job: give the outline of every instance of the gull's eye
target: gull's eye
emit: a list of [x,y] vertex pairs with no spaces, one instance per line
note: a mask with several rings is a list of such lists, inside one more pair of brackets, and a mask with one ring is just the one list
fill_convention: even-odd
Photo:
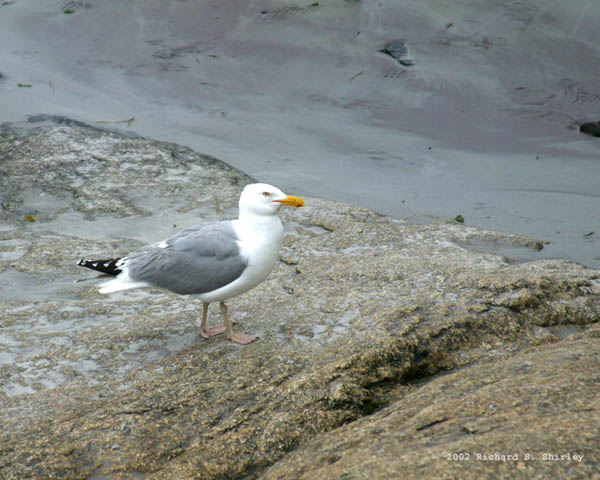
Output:
[[265,191],[261,193],[264,197],[268,197],[272,194],[269,192]]

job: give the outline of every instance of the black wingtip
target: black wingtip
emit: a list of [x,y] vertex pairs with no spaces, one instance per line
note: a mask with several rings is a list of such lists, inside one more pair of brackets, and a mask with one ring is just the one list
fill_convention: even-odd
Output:
[[110,275],[118,275],[122,270],[116,264],[122,259],[117,258],[102,260],[87,260],[83,258],[76,265],[81,266]]

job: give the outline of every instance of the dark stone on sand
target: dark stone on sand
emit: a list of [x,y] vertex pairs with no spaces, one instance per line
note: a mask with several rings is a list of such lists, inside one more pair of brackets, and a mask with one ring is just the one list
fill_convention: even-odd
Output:
[[591,135],[595,137],[600,137],[600,122],[587,122],[580,125],[579,131],[586,134]]
[[392,40],[385,45],[379,52],[386,54],[398,61],[398,62],[404,66],[413,66],[415,62],[413,59],[408,56],[408,50],[406,44],[404,40]]
[[[126,252],[142,244],[139,228],[158,241],[174,223],[183,228],[193,222],[234,217],[239,191],[253,179],[217,160],[174,144],[124,136],[63,121],[20,129],[12,124],[0,127],[0,186],[5,211],[0,231],[0,284],[19,282],[24,295],[5,298],[0,290],[4,358],[15,358],[0,368],[0,479],[94,478],[201,479],[428,478],[593,478],[600,468],[597,425],[600,421],[600,273],[560,259],[513,263],[500,256],[459,247],[481,240],[533,249],[538,241],[527,237],[483,230],[451,221],[415,225],[351,205],[308,197],[306,208],[285,212],[287,233],[277,267],[262,285],[231,302],[237,328],[258,334],[261,339],[243,348],[222,338],[201,339],[196,325],[202,308],[191,299],[158,291],[127,292],[109,297],[97,293],[97,280],[73,283],[84,275],[76,264],[82,254]],[[23,225],[22,217],[35,209],[37,221]],[[571,455],[570,460],[543,460],[547,454]]]

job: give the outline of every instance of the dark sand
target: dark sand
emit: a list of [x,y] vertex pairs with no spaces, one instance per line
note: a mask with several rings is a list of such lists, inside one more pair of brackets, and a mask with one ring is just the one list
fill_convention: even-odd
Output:
[[[0,121],[24,121],[28,116],[43,113],[70,117],[98,126],[183,144],[221,159],[263,181],[274,183],[286,191],[355,203],[395,216],[428,215],[452,218],[461,213],[468,224],[528,235],[551,242],[529,258],[567,258],[597,269],[600,265],[600,140],[578,132],[580,122],[600,119],[600,4],[596,0],[508,2],[480,1],[327,1],[310,8],[311,2],[199,2],[136,0],[129,2],[44,2],[19,0],[0,7]],[[403,39],[414,65],[405,66],[380,51],[388,41]]]

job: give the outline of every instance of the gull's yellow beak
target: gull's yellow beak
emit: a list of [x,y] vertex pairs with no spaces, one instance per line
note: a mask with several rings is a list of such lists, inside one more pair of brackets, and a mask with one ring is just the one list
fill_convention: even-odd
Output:
[[288,195],[287,194],[285,199],[278,200],[274,200],[274,202],[277,202],[288,206],[301,207],[305,205],[305,202],[301,198]]

